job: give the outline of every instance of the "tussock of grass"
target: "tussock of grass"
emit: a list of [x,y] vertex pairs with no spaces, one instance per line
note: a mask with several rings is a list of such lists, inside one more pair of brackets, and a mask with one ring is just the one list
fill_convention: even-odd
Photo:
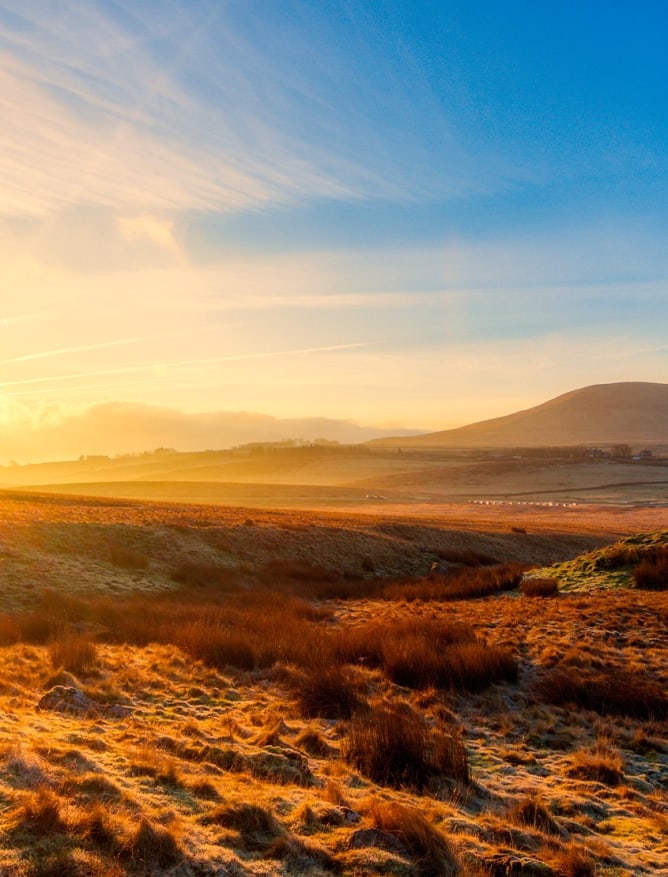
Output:
[[257,660],[255,650],[247,638],[229,628],[211,623],[207,623],[206,619],[191,622],[176,632],[173,638],[182,649],[194,658],[210,666],[223,669],[228,666],[246,670],[254,669]]
[[182,775],[176,762],[169,756],[144,743],[144,745],[138,747],[131,755],[129,766],[131,774],[137,776],[149,776],[153,778],[159,783],[170,786],[177,786],[182,785]]
[[522,594],[527,597],[547,597],[556,595],[558,592],[558,583],[556,579],[552,578],[532,578],[528,579],[523,579],[519,586]]
[[347,719],[365,704],[357,691],[357,686],[349,668],[333,664],[317,662],[315,666],[292,676],[291,683],[301,715],[306,718],[318,717]]
[[579,749],[572,755],[568,773],[572,777],[583,780],[600,782],[605,785],[614,786],[622,782],[624,775],[624,764],[619,753],[603,743],[599,743],[593,750]]
[[97,847],[105,850],[110,854],[117,854],[121,847],[118,826],[114,824],[106,807],[100,801],[94,801],[82,814],[78,825],[70,823],[70,830],[83,835],[86,839]]
[[525,564],[512,562],[486,567],[453,569],[445,573],[434,573],[421,579],[394,583],[386,586],[383,592],[384,599],[399,600],[447,601],[473,599],[488,596],[519,587],[523,572],[530,567]]
[[185,859],[179,844],[171,830],[160,825],[156,825],[146,818],[142,818],[136,830],[132,835],[123,850],[123,855],[131,860],[132,864],[140,867],[147,873],[156,868],[171,868],[181,863]]
[[465,691],[478,691],[493,683],[503,681],[515,681],[517,677],[517,664],[511,653],[505,648],[487,646],[479,642],[454,644],[439,651],[424,642],[418,642],[410,648],[389,647],[385,659],[385,665],[389,678],[398,684],[419,688],[437,687]]
[[201,817],[200,821],[205,825],[216,825],[236,831],[238,835],[236,845],[246,851],[266,853],[271,847],[273,842],[284,834],[284,829],[271,810],[258,804],[248,803],[231,805],[220,805]]
[[342,747],[344,758],[362,773],[378,783],[396,788],[405,787],[421,791],[433,781],[448,780],[468,783],[470,776],[466,751],[459,737],[428,726],[423,717],[406,706],[383,706],[372,708],[353,717]]
[[14,829],[28,831],[34,835],[42,837],[66,831],[67,827],[62,814],[62,802],[58,795],[46,785],[40,785],[36,789],[25,793],[17,814]]
[[397,802],[374,801],[370,809],[370,815],[375,827],[396,837],[415,862],[418,874],[422,877],[454,877],[461,872],[460,864],[445,836],[416,808],[403,805]]
[[310,728],[305,728],[295,739],[295,746],[302,750],[312,757],[323,758],[331,753],[331,749],[325,738],[317,730]]
[[84,674],[93,669],[97,661],[97,649],[95,643],[88,635],[68,632],[51,642],[49,646],[50,659],[55,669],[62,669],[75,674]]
[[668,590],[668,546],[647,553],[643,559],[633,571],[633,576],[636,587],[641,589],[658,591],[661,590]]
[[368,624],[335,632],[331,640],[332,660],[358,664],[369,667],[382,667],[388,678],[400,685],[421,689],[436,687],[474,691],[498,681],[515,681],[517,673],[517,664],[508,649],[486,645],[477,641],[474,631],[469,625],[441,619],[420,619],[395,621],[384,625]]
[[548,834],[557,835],[561,833],[558,825],[552,816],[546,804],[533,794],[524,797],[513,804],[508,811],[509,820],[531,827]]
[[554,862],[558,874],[564,877],[594,877],[597,871],[594,861],[589,853],[580,845],[572,841],[566,848],[566,849],[558,854]]
[[648,719],[664,719],[668,714],[668,695],[658,681],[638,672],[618,668],[608,671],[588,671],[577,668],[560,666],[546,671],[535,687],[535,692],[544,702],[559,705],[573,704],[601,713]]

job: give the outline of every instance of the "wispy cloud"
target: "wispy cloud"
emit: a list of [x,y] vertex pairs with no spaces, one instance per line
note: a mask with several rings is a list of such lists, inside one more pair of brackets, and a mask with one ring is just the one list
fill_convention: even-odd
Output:
[[182,255],[174,234],[175,224],[173,220],[168,220],[150,215],[142,215],[138,216],[122,216],[117,218],[117,225],[122,236],[130,242],[147,240],[153,244],[168,251],[177,256]]
[[0,365],[4,365],[50,358],[68,354],[95,351],[137,343],[143,340],[142,338],[127,338],[93,344],[59,348],[27,354],[6,359],[0,361]]
[[103,370],[74,373],[63,375],[49,375],[24,379],[0,382],[0,388],[49,383],[55,382],[60,383],[80,379],[145,372],[155,373],[166,370],[244,361],[271,359],[315,354],[347,351],[370,346],[368,342],[353,343],[301,348],[286,350],[247,353],[213,357],[165,361],[149,364],[135,365]]
[[[360,20],[346,30],[328,33],[335,21],[297,7],[289,27],[270,7],[236,8],[234,16],[227,3],[193,8],[184,3],[116,8],[100,2],[65,4],[54,17],[49,5],[39,0],[21,8],[0,1],[0,212],[38,215],[84,203],[143,214],[187,210],[235,210],[308,198],[394,198],[450,196],[504,186],[506,178],[523,173],[482,160],[463,146],[418,72],[399,55],[390,62],[375,44],[376,35]],[[368,77],[360,60],[367,53],[392,77],[393,104],[388,106],[379,75]],[[368,117],[369,106],[382,108],[383,126]],[[389,134],[400,127],[403,135],[388,150]],[[275,36],[276,27],[288,28],[283,46]],[[348,32],[356,37],[357,46],[345,44]]]

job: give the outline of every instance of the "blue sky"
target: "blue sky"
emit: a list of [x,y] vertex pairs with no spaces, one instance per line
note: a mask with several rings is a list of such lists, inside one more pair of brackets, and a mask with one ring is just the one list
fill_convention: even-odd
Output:
[[527,407],[579,386],[622,380],[668,381],[668,73],[665,49],[668,9],[663,3],[307,2],[260,0],[117,2],[28,0],[21,5],[0,0],[0,412],[0,436],[19,437],[81,416],[95,406],[124,403],[186,412],[247,411],[283,418],[328,417],[379,427],[445,428]]

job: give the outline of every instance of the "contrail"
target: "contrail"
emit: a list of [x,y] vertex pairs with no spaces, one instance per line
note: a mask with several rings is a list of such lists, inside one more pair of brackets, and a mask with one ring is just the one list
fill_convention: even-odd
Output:
[[0,360],[0,365],[3,365],[34,360],[47,358],[64,354],[97,350],[134,343],[141,341],[148,340],[145,338],[127,338],[106,342],[102,342],[97,344],[58,348],[51,350],[24,355],[3,360]]
[[174,368],[267,358],[275,358],[296,355],[338,351],[367,347],[374,342],[358,342],[354,343],[325,346],[302,348],[280,351],[240,354],[209,358],[185,360],[130,366],[120,368],[55,376],[0,382],[0,388],[79,379],[112,375],[127,374],[164,368]]

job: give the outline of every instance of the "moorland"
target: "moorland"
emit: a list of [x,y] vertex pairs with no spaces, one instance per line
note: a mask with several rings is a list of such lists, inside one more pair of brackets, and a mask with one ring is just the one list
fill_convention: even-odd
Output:
[[[169,451],[0,467],[0,824],[1,877],[365,875],[570,877],[668,875],[668,529],[668,462],[663,419],[666,386],[626,384],[586,388],[517,415],[463,428],[471,446],[460,446],[462,431],[355,446],[292,442],[192,453]],[[533,434],[549,444],[525,448],[519,440]]]
[[[0,495],[1,600],[0,637],[4,671],[0,684],[0,872],[11,877],[42,875],[455,875],[652,875],[668,873],[668,778],[665,555],[668,539],[660,504],[563,502],[547,493],[533,502],[406,502],[372,497],[343,510],[334,503],[280,510],[13,490]],[[503,480],[522,460],[488,461]],[[536,468],[546,474],[575,462]]]

